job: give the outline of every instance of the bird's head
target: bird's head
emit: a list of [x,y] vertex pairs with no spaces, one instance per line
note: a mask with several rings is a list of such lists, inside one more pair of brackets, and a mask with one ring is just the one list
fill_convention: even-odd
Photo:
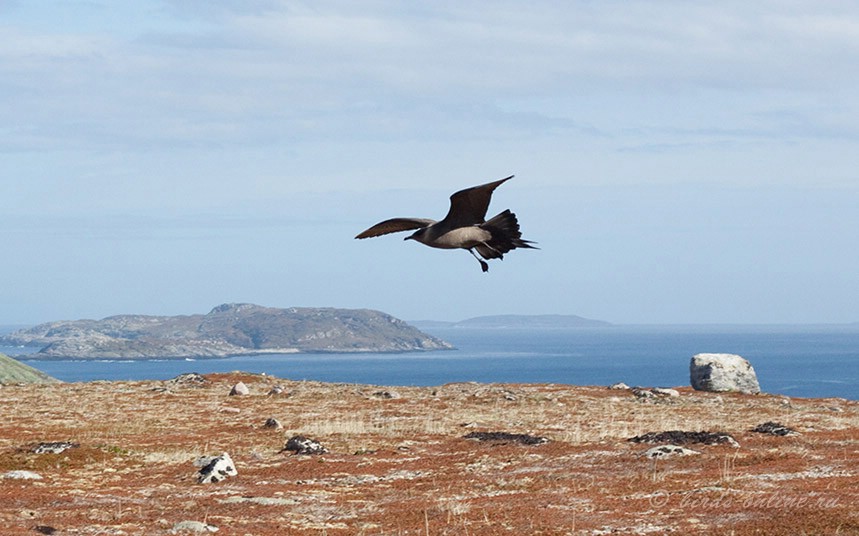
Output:
[[427,228],[421,228],[412,234],[404,238],[404,240],[411,240],[409,239],[415,240],[419,242],[423,242],[426,236],[426,232]]

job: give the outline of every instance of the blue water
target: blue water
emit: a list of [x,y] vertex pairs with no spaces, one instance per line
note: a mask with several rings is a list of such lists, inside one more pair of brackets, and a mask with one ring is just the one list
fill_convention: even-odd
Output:
[[[282,354],[221,359],[124,361],[47,361],[21,359],[28,364],[64,381],[168,379],[185,372],[224,372],[237,370],[268,374],[283,378],[383,385],[438,385],[459,381],[551,383],[582,385],[607,385],[618,381],[641,386],[680,386],[689,384],[688,364],[692,355],[704,352],[735,353],[747,358],[754,366],[763,391],[801,397],[841,397],[859,400],[859,326],[823,327],[616,326],[601,328],[559,330],[545,329],[515,330],[458,328],[423,328],[455,345],[457,350],[422,353],[390,354]],[[20,349],[0,348],[0,352],[11,354],[20,353]]]

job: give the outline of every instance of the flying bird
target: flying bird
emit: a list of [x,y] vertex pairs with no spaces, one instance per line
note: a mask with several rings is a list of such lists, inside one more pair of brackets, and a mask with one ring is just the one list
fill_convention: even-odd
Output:
[[418,229],[404,240],[414,240],[431,247],[445,249],[466,249],[477,259],[483,272],[488,272],[489,266],[483,259],[503,259],[503,254],[517,248],[540,249],[532,246],[533,242],[522,239],[516,215],[509,210],[505,210],[486,222],[485,218],[493,191],[502,184],[513,177],[513,175],[500,180],[458,191],[450,196],[450,208],[444,219],[440,221],[418,218],[395,218],[383,221],[358,234],[355,238],[362,239],[397,232]]

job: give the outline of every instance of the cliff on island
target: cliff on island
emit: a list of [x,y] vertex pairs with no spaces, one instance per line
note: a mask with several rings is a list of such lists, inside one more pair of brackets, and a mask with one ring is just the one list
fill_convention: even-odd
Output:
[[27,358],[124,359],[221,357],[270,353],[311,352],[401,352],[452,349],[449,343],[424,333],[399,319],[378,311],[328,308],[273,308],[250,304],[222,304],[206,314],[174,316],[123,315],[107,317],[101,320],[85,320],[50,322],[0,337],[0,344],[38,346],[42,349]]

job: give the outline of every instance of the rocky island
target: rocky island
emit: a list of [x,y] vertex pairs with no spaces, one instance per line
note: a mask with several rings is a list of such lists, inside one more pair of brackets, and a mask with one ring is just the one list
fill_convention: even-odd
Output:
[[37,346],[42,348],[27,358],[124,359],[222,357],[271,353],[311,352],[402,352],[452,349],[451,344],[426,334],[403,321],[382,312],[363,309],[311,308],[275,308],[249,304],[223,304],[204,314],[174,316],[120,315],[102,319],[51,322],[20,330],[0,338],[0,344],[12,346]]
[[608,327],[612,325],[608,322],[581,317],[576,315],[496,315],[475,317],[453,323],[452,327],[471,328],[506,329],[558,329]]

